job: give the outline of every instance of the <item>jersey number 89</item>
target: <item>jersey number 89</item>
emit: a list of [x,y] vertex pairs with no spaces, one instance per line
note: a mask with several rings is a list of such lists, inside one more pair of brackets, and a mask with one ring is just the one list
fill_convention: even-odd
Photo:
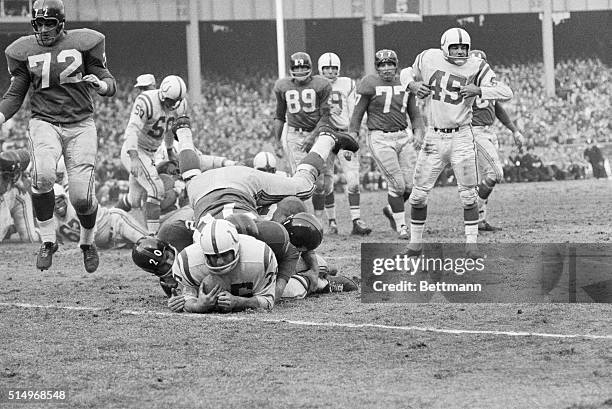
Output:
[[317,109],[316,104],[316,94],[314,89],[309,88],[307,89],[303,89],[301,93],[297,90],[290,90],[286,91],[285,96],[286,99],[288,112],[294,114],[299,112],[302,110],[305,112],[309,113],[313,112]]

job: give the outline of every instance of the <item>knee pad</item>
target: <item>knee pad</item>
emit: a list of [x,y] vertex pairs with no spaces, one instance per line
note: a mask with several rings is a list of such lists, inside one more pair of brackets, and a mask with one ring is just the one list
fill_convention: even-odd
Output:
[[72,203],[75,210],[78,215],[86,215],[91,214],[96,207],[93,200],[89,198],[77,198]]
[[388,179],[388,192],[391,196],[398,197],[403,197],[404,192],[406,188],[403,178],[392,177]]
[[35,175],[35,177],[33,181],[32,190],[34,193],[43,194],[53,190],[53,187],[56,180],[57,175],[53,172],[51,173],[43,174],[39,174]]
[[477,194],[476,188],[470,188],[465,190],[461,190],[459,193],[462,204],[465,210],[473,207],[476,206],[477,200],[478,195]]
[[348,184],[347,186],[347,190],[349,194],[359,194],[360,192],[360,187],[358,183],[356,184]]
[[425,191],[417,188],[413,188],[409,198],[409,203],[411,206],[419,208],[427,206],[428,196],[428,192]]
[[359,180],[359,174],[358,172],[354,172],[350,171],[352,172],[345,172],[345,175],[347,183],[347,189],[349,193],[360,193]]

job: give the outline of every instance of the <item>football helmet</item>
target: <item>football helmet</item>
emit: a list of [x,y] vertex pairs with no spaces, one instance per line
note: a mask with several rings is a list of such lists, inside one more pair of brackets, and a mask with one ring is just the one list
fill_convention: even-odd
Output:
[[50,46],[54,44],[64,30],[65,18],[64,3],[60,0],[36,0],[32,6],[31,24],[34,30],[36,39],[39,45],[44,46]]
[[276,158],[274,154],[266,151],[262,151],[255,156],[253,160],[253,168],[269,173],[276,173]]
[[156,237],[150,236],[142,236],[136,243],[132,251],[132,259],[135,264],[142,269],[159,277],[167,275],[171,270],[176,257],[176,250],[169,244]]
[[10,150],[0,152],[0,194],[4,194],[12,185],[18,181],[23,172],[27,167],[29,165],[30,159],[29,155],[26,150],[22,149]]
[[65,217],[67,213],[68,206],[67,201],[67,196],[64,188],[60,185],[56,183],[53,187],[54,194],[55,198],[55,213],[60,217]]
[[180,104],[187,94],[186,84],[181,77],[174,75],[166,76],[161,83],[159,89],[159,97],[166,109],[173,110],[179,107]]
[[308,251],[316,249],[321,244],[323,236],[323,229],[321,223],[316,217],[309,213],[301,212],[287,218],[282,224],[289,234],[290,242],[300,251]]
[[481,50],[471,50],[469,53],[470,56],[476,56],[486,61],[487,59],[487,57],[485,52]]
[[205,256],[204,262],[212,274],[225,274],[231,271],[238,263],[240,246],[238,233],[236,227],[229,221],[222,219],[215,219],[204,225],[200,237],[200,246]]
[[[298,52],[291,55],[290,60],[290,74],[292,78],[296,79],[301,82],[304,82],[309,79],[312,73],[312,62],[311,58],[308,53],[302,52]],[[301,70],[301,69],[305,68],[308,70]],[[299,69],[301,71],[296,71]]]
[[[468,33],[464,29],[460,28],[451,28],[443,33],[441,40],[441,48],[444,56],[448,61],[457,65],[462,65],[466,62],[469,57],[469,53],[471,46],[471,39]],[[451,56],[449,49],[451,45],[455,45],[460,44],[467,45],[467,53],[463,56]]]
[[[376,52],[375,57],[375,67],[380,77],[385,81],[391,81],[395,76],[399,65],[399,61],[396,52],[392,50],[387,49],[383,49]],[[378,67],[384,63],[391,63],[395,66],[392,68],[381,69]]]
[[[334,81],[338,77],[340,72],[341,64],[339,57],[335,53],[327,52],[319,57],[318,64],[318,68],[319,74],[324,76],[330,80]],[[326,74],[323,73],[323,67],[328,67],[337,68],[337,71],[333,71]]]

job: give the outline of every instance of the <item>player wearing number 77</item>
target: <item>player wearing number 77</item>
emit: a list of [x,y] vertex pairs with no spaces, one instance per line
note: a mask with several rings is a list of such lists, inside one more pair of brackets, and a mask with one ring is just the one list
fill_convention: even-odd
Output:
[[510,100],[513,94],[510,88],[496,81],[495,74],[486,61],[476,56],[469,56],[471,41],[469,34],[461,28],[451,28],[442,35],[440,49],[427,49],[417,56],[412,66],[403,70],[400,74],[402,85],[420,98],[429,98],[429,128],[418,156],[415,172],[413,189],[409,199],[411,207],[411,236],[407,255],[418,255],[422,250],[424,226],[427,214],[427,198],[439,175],[446,165],[450,163],[456,176],[460,197],[464,210],[464,219],[466,239],[466,256],[476,258],[480,256],[477,249],[478,222],[477,191],[478,180],[475,142],[471,124],[474,99],[480,97],[485,100]]
[[19,110],[31,86],[31,101],[32,113],[29,125],[30,153],[33,164],[32,203],[38,222],[42,244],[38,252],[36,265],[38,269],[45,270],[51,267],[53,255],[58,248],[53,218],[54,200],[53,186],[56,178],[56,167],[61,154],[65,159],[71,200],[81,225],[79,243],[82,250],[85,269],[91,273],[97,269],[99,261],[94,243],[95,225],[98,206],[94,190],[95,165],[98,141],[93,115],[94,107],[92,95],[93,91],[102,96],[113,96],[116,89],[115,80],[106,66],[104,34],[88,29],[65,30],[65,12],[62,0],[36,0],[32,6],[31,24],[35,35],[22,36],[6,48],[5,52],[12,83],[0,102],[0,125]]

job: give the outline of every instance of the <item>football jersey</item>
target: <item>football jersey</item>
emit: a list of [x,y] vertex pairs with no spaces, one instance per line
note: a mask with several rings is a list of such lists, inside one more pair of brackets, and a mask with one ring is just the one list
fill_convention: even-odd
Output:
[[106,67],[105,44],[105,36],[97,31],[83,28],[69,31],[52,46],[39,46],[34,35],[25,36],[18,39],[6,48],[5,52],[9,71],[12,77],[11,86],[0,103],[0,110],[7,119],[14,115],[21,105],[29,87],[32,87],[31,101],[32,117],[53,123],[74,123],[91,117],[93,113],[93,104],[92,93],[96,92],[90,84],[82,81],[82,77],[88,74],[94,74],[100,79],[109,78],[113,79],[113,83],[106,95],[114,95],[114,78]]
[[156,152],[165,140],[168,146],[171,146],[174,138],[170,129],[175,118],[187,114],[187,102],[184,98],[175,110],[167,110],[163,105],[159,95],[159,90],[155,89],[142,92],[135,100],[125,132],[125,138],[128,151],[139,148],[151,152]]
[[[411,68],[403,69],[402,78],[404,87],[408,85],[412,78],[417,81],[422,81],[429,85],[432,92],[429,97],[432,123],[430,125],[436,128],[454,128],[471,124],[472,120],[472,107],[475,97],[464,98],[459,92],[461,87],[471,83],[481,87],[483,100],[493,99],[508,100],[514,95],[508,86],[496,82],[495,74],[486,61],[476,56],[470,56],[463,65],[456,65],[446,60],[441,49],[429,49],[420,53],[416,58]],[[404,75],[404,72],[411,72],[411,75]]]
[[472,126],[488,126],[493,124],[496,118],[495,111],[495,100],[484,100],[478,96],[474,101],[473,108]]
[[331,122],[337,129],[347,131],[349,126],[350,118],[354,109],[355,103],[355,81],[347,77],[338,77],[332,84],[332,89],[330,97],[331,115]]
[[356,90],[358,99],[363,98],[369,99],[369,103],[367,109],[367,127],[371,130],[381,130],[389,132],[403,130],[408,127],[407,110],[407,103],[409,94],[401,84],[397,75],[392,81],[385,81],[377,74],[371,74],[363,78],[359,83]]
[[329,111],[329,100],[332,89],[328,79],[319,75],[315,75],[306,83],[299,83],[291,78],[284,78],[277,80],[274,86],[274,93],[276,97],[277,104],[275,118],[286,122],[288,126],[310,130],[314,129],[325,111]]
[[[268,245],[250,236],[239,234],[240,252],[239,260],[234,269],[222,275],[217,275],[234,296],[249,297],[258,297],[263,308],[272,308],[274,304],[276,280],[277,262],[273,252]],[[185,299],[197,299],[201,282],[208,276],[212,274],[205,263],[205,257],[199,243],[194,243],[181,251],[176,259],[172,269],[173,275],[182,285]]]

